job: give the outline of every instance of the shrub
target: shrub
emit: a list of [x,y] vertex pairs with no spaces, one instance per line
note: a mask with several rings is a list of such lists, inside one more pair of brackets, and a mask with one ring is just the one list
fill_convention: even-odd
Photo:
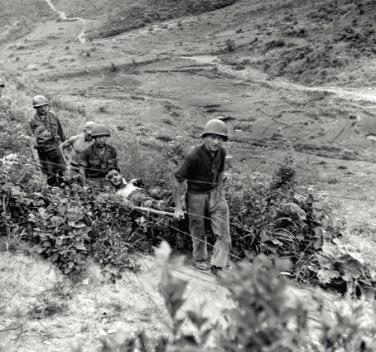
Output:
[[[91,256],[102,265],[110,268],[113,280],[125,269],[138,270],[138,266],[131,258],[129,254],[135,251],[148,252],[163,239],[168,241],[173,247],[183,251],[191,251],[191,241],[186,222],[177,225],[172,217],[158,217],[131,209],[109,194],[99,194],[75,183],[63,189],[47,187],[40,173],[27,157],[9,156],[1,160],[0,182],[3,201],[0,205],[0,230],[10,244],[12,238],[22,239],[32,244],[32,250],[56,264],[63,272],[73,278],[78,278],[85,271],[87,259]],[[293,264],[289,273],[301,281],[333,288],[343,292],[349,289],[361,290],[374,287],[374,281],[367,267],[354,256],[345,251],[341,256],[334,256],[326,243],[341,234],[330,220],[330,213],[327,209],[314,206],[313,194],[298,198],[294,191],[295,171],[287,161],[276,173],[270,185],[261,184],[256,188],[245,190],[243,183],[232,182],[228,185],[229,203],[231,211],[231,233],[233,241],[232,257],[236,259],[244,258],[250,253],[254,256],[259,254],[274,255],[290,259]],[[161,187],[159,193],[163,198],[161,210],[171,211],[171,193]],[[337,253],[342,251],[340,243],[336,242],[333,249]],[[211,244],[215,240],[212,235]]]
[[[245,261],[237,264],[232,275],[228,275],[225,285],[229,289],[231,298],[235,302],[235,307],[224,312],[229,319],[228,326],[223,333],[221,343],[225,351],[253,351],[257,352],[270,351],[301,351],[307,327],[307,311],[300,305],[291,307],[287,304],[286,297],[287,282],[279,276],[279,272],[287,269],[286,262],[260,255],[252,264]],[[296,324],[291,324],[292,320]]]

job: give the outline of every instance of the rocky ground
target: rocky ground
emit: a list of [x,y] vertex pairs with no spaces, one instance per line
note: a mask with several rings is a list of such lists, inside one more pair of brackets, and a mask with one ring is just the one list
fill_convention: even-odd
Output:
[[[122,151],[123,165],[128,154],[124,146],[137,137],[142,150],[148,155],[180,142],[187,146],[197,142],[203,124],[212,117],[223,116],[229,120],[231,137],[227,147],[232,156],[232,177],[247,177],[252,180],[267,179],[286,156],[292,157],[298,172],[299,186],[303,193],[309,185],[317,190],[318,200],[333,206],[338,221],[345,221],[346,242],[356,247],[369,261],[373,259],[375,203],[373,192],[374,186],[376,125],[375,121],[376,95],[373,86],[376,75],[374,19],[376,9],[371,0],[348,1],[247,0],[231,1],[131,1],[109,0],[105,1],[39,0],[3,0],[0,23],[5,29],[0,35],[1,70],[10,85],[6,94],[13,104],[31,114],[30,102],[32,94],[41,92],[51,97],[69,135],[74,133],[88,119],[107,123],[113,130],[112,142]],[[5,321],[6,350],[30,351],[28,337],[40,344],[36,351],[49,340],[48,351],[62,351],[66,349],[36,328],[9,333]],[[67,335],[72,341],[78,329],[73,329]],[[97,328],[88,330],[92,337],[98,333]],[[204,287],[193,280],[195,287]]]

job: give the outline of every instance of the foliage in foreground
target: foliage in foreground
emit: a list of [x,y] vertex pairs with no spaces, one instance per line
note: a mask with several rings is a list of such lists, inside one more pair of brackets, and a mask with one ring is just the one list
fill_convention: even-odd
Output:
[[[370,352],[376,349],[376,309],[365,306],[364,302],[355,303],[349,300],[334,309],[331,314],[324,310],[325,304],[315,293],[310,298],[312,303],[308,306],[299,301],[291,299],[291,288],[286,280],[278,274],[289,266],[289,261],[259,255],[252,264],[246,261],[237,263],[233,271],[228,273],[223,283],[228,289],[230,298],[234,306],[225,310],[219,315],[225,318],[226,324],[210,324],[202,313],[204,306],[198,312],[188,311],[183,313],[182,308],[185,302],[185,293],[187,281],[176,276],[173,271],[182,264],[182,259],[170,259],[170,247],[164,242],[156,251],[156,258],[160,265],[162,273],[159,288],[172,323],[168,335],[151,340],[144,332],[140,332],[134,337],[117,341],[109,337],[101,339],[102,347],[100,352],[111,352],[120,351],[127,352],[140,351],[144,352],[165,351],[189,351],[193,352],[204,351],[246,352],[251,351],[260,352]],[[188,322],[194,326],[196,333],[192,335],[185,334],[185,327]],[[208,344],[209,336],[213,340]]]

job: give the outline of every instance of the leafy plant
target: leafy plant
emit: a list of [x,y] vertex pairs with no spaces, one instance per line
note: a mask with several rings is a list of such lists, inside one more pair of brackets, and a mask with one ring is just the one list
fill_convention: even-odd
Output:
[[[151,340],[144,331],[140,331],[134,337],[125,336],[121,340],[108,337],[101,338],[101,352],[131,352],[135,351],[148,352],[164,352],[168,351],[191,352],[205,351],[205,345],[210,334],[213,328],[212,326],[206,327],[208,320],[200,312],[188,311],[183,315],[181,309],[185,302],[184,294],[187,286],[187,281],[174,276],[171,268],[182,266],[184,259],[183,257],[171,258],[171,248],[164,240],[155,251],[155,257],[161,268],[161,279],[159,285],[159,291],[163,297],[166,309],[171,320],[171,325],[169,328],[171,336],[159,336]],[[197,335],[184,334],[182,327],[187,317],[197,331]]]
[[[184,257],[171,258],[171,248],[164,240],[155,252],[155,256],[161,267],[161,279],[159,285],[159,291],[164,299],[165,305],[172,322],[171,330],[172,338],[171,344],[176,347],[181,351],[185,351],[184,347],[188,347],[190,351],[202,351],[213,328],[211,326],[204,328],[208,320],[203,316],[201,312],[189,311],[186,312],[186,317],[179,317],[178,314],[185,302],[184,294],[188,282],[173,275],[171,268],[177,268],[183,266]],[[182,326],[187,316],[198,332],[197,336],[183,334]]]
[[327,317],[327,313],[320,311],[321,319],[319,319],[320,337],[320,351],[331,352],[368,352],[375,351],[376,347],[376,337],[375,320],[376,314],[375,305],[371,306],[371,313],[363,301],[355,303],[348,300],[338,306],[334,313],[334,320]]
[[[228,318],[228,326],[223,334],[221,343],[225,351],[286,351],[298,351],[303,344],[307,326],[307,312],[300,304],[289,309],[286,300],[286,281],[279,277],[279,272],[287,269],[287,262],[260,255],[251,263],[244,261],[237,264],[233,273],[226,278],[225,283],[235,304],[234,308],[224,311]],[[291,321],[296,322],[292,326]]]

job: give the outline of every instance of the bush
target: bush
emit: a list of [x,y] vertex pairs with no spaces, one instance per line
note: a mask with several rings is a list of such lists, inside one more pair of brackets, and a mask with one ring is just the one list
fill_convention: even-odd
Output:
[[[247,262],[242,262],[237,265],[232,275],[228,277],[225,283],[235,304],[235,308],[225,311],[229,319],[228,328],[224,331],[221,342],[225,351],[241,352],[250,351],[261,352],[266,351],[281,351],[285,352],[294,351],[299,351],[303,343],[307,327],[307,312],[300,304],[290,308],[286,301],[286,292],[287,284],[285,280],[279,277],[279,272],[287,269],[288,263],[266,257],[261,255],[251,264]],[[291,324],[293,320],[295,324]]]
[[79,279],[85,271],[88,257],[91,256],[100,264],[116,270],[116,277],[123,269],[138,270],[138,266],[129,254],[136,251],[148,252],[164,238],[174,243],[176,239],[175,231],[169,227],[172,219],[154,219],[153,217],[145,216],[121,203],[118,198],[108,194],[101,194],[76,184],[70,185],[63,189],[47,186],[43,176],[33,163],[26,157],[21,157],[14,154],[1,159],[0,188],[2,200],[0,207],[1,212],[0,221],[0,233],[10,244],[12,238],[26,241],[32,245],[32,251],[53,262],[65,274],[74,279]]
[[[111,275],[115,279],[123,269],[138,270],[138,266],[131,258],[130,254],[135,251],[148,252],[162,240],[167,240],[173,247],[183,251],[191,251],[191,241],[186,222],[178,225],[172,217],[158,217],[131,209],[110,194],[99,194],[75,183],[63,189],[47,187],[44,178],[28,158],[11,155],[1,160],[0,182],[3,201],[1,205],[0,232],[11,242],[12,237],[22,239],[32,244],[32,250],[56,264],[62,272],[73,278],[79,278],[85,270],[88,257],[92,256],[99,263],[114,270]],[[332,224],[330,210],[315,206],[313,194],[303,197],[297,197],[294,190],[295,180],[295,171],[288,160],[275,174],[270,185],[261,184],[256,188],[246,190],[243,183],[228,182],[228,198],[231,211],[232,258],[239,259],[260,254],[273,255],[290,259],[292,263],[290,274],[302,282],[317,284],[344,292],[350,289],[360,292],[364,289],[373,289],[375,283],[367,267],[350,252],[344,250],[339,242],[332,242],[333,250],[329,245],[341,232]],[[171,211],[171,192],[160,189],[159,193],[164,199],[161,210]],[[210,239],[212,245],[215,240],[212,235]]]

